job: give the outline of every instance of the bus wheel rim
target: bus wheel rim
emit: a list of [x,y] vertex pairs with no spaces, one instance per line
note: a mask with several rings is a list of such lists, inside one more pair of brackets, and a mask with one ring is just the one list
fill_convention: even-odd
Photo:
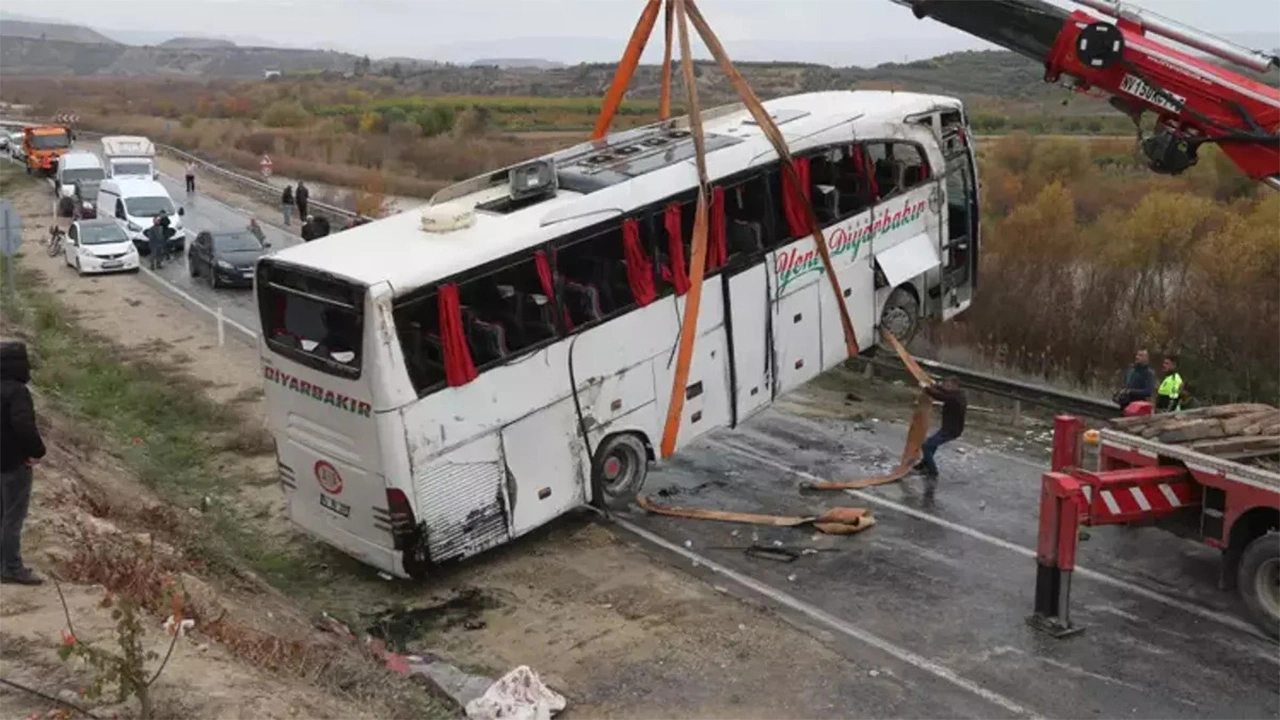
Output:
[[900,338],[911,329],[911,316],[902,308],[896,306],[885,311],[883,323],[884,327],[896,337]]
[[1255,576],[1255,586],[1256,594],[1264,610],[1273,617],[1280,617],[1280,558],[1272,558],[1265,561],[1259,566]]
[[628,448],[618,448],[605,459],[602,469],[605,494],[612,496],[617,496],[625,493],[633,481],[637,471],[635,461]]

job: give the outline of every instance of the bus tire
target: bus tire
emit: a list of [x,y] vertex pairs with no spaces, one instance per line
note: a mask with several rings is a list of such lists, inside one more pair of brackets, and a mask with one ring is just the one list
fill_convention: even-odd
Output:
[[641,438],[631,433],[621,433],[607,438],[596,450],[592,470],[594,483],[601,491],[603,502],[611,506],[625,506],[640,492],[647,477],[648,465],[648,452]]
[[1254,622],[1271,637],[1280,637],[1280,533],[1271,531],[1253,540],[1245,549],[1240,559],[1237,572],[1237,586],[1243,600]]
[[[894,289],[887,299],[882,311],[879,327],[891,333],[905,346],[911,342],[919,328],[920,322],[919,317],[920,305],[919,301],[909,287],[904,285]],[[893,349],[880,338],[877,338],[877,346],[892,354]]]

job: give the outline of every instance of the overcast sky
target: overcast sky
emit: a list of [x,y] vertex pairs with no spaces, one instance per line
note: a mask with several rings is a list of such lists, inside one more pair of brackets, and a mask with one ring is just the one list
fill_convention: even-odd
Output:
[[[327,47],[379,57],[402,56],[458,61],[487,57],[541,57],[569,62],[615,60],[643,4],[643,0],[56,0],[3,0],[4,12],[83,23],[127,42],[139,42],[138,37],[119,37],[129,31],[226,37],[234,40],[300,47]],[[833,64],[869,64],[987,46],[932,20],[916,20],[909,10],[884,0],[700,0],[700,6],[734,58],[825,62]],[[1201,29],[1226,35],[1255,46],[1280,47],[1280,0],[1144,0],[1141,5]],[[1049,0],[1065,7],[1075,7],[1067,0]]]

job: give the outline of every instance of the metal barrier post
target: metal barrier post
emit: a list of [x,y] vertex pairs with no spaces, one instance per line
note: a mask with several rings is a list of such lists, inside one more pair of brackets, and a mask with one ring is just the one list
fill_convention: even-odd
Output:
[[224,315],[221,306],[217,306],[216,311],[218,346],[222,348],[225,344],[225,336]]

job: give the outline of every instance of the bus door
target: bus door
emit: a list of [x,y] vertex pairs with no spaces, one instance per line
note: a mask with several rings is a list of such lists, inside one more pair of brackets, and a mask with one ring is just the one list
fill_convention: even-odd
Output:
[[944,138],[943,147],[946,159],[944,235],[941,246],[942,273],[939,296],[942,320],[949,320],[967,309],[972,301],[977,272],[979,228],[977,181],[967,128],[960,125],[947,125],[948,116],[944,116]]

